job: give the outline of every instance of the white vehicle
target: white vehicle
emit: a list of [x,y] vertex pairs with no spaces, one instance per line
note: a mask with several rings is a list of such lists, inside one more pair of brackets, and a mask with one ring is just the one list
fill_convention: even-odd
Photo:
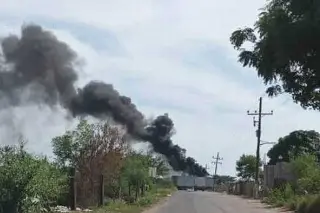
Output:
[[194,191],[194,188],[188,188],[187,191],[190,192]]

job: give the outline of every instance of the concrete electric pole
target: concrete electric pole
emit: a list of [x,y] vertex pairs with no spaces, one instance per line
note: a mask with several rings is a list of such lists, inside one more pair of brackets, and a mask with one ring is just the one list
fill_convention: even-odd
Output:
[[258,188],[257,189],[259,188],[259,174],[260,156],[261,137],[261,130],[262,116],[267,115],[273,115],[273,111],[272,111],[269,113],[263,113],[262,110],[262,97],[260,97],[259,100],[259,108],[258,112],[256,111],[253,112],[255,113],[249,113],[251,112],[247,111],[247,114],[253,116],[258,116],[258,120],[255,120],[255,117],[253,117],[253,121],[254,127],[258,124],[258,128],[256,131],[257,140],[256,157],[255,177],[255,182]]
[[213,191],[214,189],[214,185],[216,181],[217,173],[218,164],[222,164],[222,162],[220,162],[224,159],[222,158],[220,158],[219,153],[220,152],[218,152],[216,157],[212,156],[214,157],[212,157],[214,161],[212,162],[215,166],[215,168],[213,176]]

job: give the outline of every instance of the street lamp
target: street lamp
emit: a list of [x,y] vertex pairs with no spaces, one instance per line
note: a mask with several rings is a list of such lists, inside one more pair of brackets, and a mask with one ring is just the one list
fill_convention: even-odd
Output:
[[261,141],[263,140],[260,141],[263,143],[260,143],[260,146],[269,144],[272,145],[276,144],[277,142]]

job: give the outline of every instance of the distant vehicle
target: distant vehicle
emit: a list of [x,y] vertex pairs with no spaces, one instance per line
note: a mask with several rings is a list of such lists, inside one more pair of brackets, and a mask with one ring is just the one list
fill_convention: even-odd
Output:
[[196,190],[200,190],[204,191],[206,188],[206,177],[195,177],[194,185],[194,189]]
[[214,179],[211,177],[206,177],[206,190],[213,190]]
[[194,187],[194,177],[192,176],[175,176],[174,178],[173,176],[173,181],[176,186],[177,186],[178,190],[182,190],[193,189]]
[[208,190],[212,190],[213,188],[213,178],[211,177],[202,177],[184,176],[172,176],[172,179],[174,184],[178,189],[179,190],[186,190],[190,191],[195,190],[203,190],[201,191]]

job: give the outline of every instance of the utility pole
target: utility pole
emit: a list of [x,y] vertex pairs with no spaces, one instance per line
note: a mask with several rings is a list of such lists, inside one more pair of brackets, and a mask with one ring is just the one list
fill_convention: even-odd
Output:
[[218,164],[222,164],[222,162],[219,162],[223,160],[223,158],[220,158],[219,153],[220,152],[218,152],[216,157],[213,156],[212,158],[216,161],[213,161],[213,163],[215,166],[214,176],[218,175],[217,174],[217,170]]
[[218,152],[216,157],[212,156],[214,157],[212,157],[214,161],[212,162],[215,166],[215,168],[213,176],[213,189],[214,191],[214,186],[217,174],[217,172],[218,164],[222,164],[222,162],[220,162],[224,159],[222,158],[220,158],[219,153],[220,152]]
[[253,112],[255,113],[250,113],[248,109],[247,114],[253,116],[259,115],[258,116],[258,120],[255,120],[255,117],[253,117],[253,122],[254,128],[258,122],[258,129],[256,130],[257,142],[256,155],[256,159],[255,178],[255,182],[258,188],[259,184],[259,174],[260,156],[261,137],[261,130],[262,116],[269,115],[273,115],[273,111],[271,109],[271,112],[267,113],[263,113],[262,110],[262,97],[260,97],[259,100],[259,108],[258,112],[256,111]]

